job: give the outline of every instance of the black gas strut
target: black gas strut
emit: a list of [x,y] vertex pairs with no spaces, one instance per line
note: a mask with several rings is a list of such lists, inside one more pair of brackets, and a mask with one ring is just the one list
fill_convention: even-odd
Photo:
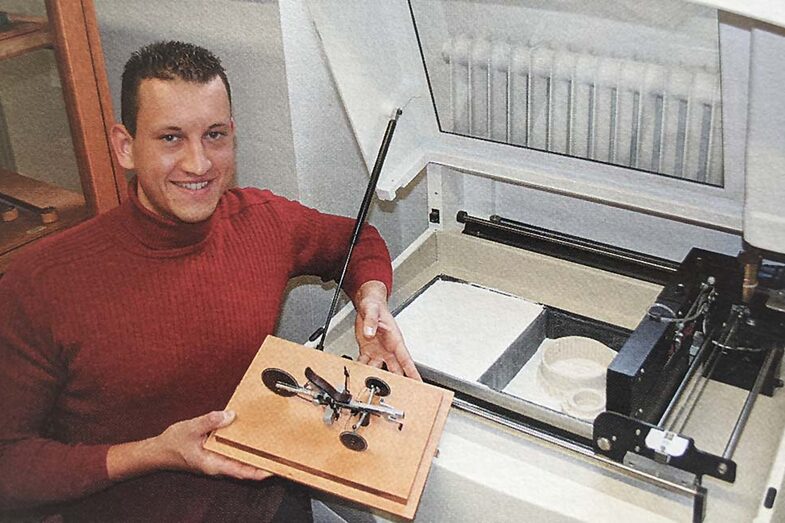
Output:
[[324,350],[324,344],[327,332],[337,304],[342,286],[352,254],[367,216],[390,143],[399,117],[402,113],[401,108],[396,108],[388,122],[386,129],[366,190],[355,224],[353,232],[337,287],[324,325],[318,329],[309,337],[309,341],[314,341],[320,337],[316,350]]

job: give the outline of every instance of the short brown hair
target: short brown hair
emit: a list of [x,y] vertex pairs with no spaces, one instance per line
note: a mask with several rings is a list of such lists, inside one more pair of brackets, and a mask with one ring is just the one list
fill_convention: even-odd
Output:
[[132,54],[125,66],[122,78],[121,103],[121,121],[132,136],[136,134],[136,123],[138,108],[138,94],[140,85],[143,79],[181,80],[198,83],[207,83],[216,77],[220,77],[226,89],[231,108],[231,92],[228,78],[219,58],[206,49],[193,44],[176,41],[159,41],[141,48]]

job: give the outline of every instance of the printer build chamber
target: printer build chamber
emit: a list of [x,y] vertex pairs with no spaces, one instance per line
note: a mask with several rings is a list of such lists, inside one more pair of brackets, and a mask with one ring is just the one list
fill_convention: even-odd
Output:
[[[574,489],[588,497],[572,500],[577,513],[599,496],[614,498],[608,509],[625,496],[624,513],[642,520],[691,520],[695,513],[748,515],[755,512],[769,477],[760,470],[768,471],[785,429],[782,395],[773,394],[779,372],[779,360],[767,370],[765,395],[757,399],[755,412],[731,460],[721,458],[737,415],[761,365],[760,355],[750,364],[752,379],[743,377],[736,357],[703,386],[708,389],[678,433],[695,441],[688,469],[703,458],[715,465],[728,462],[737,482],[728,483],[705,477],[711,493],[693,491],[695,474],[681,471],[654,489],[648,480],[659,472],[636,455],[654,455],[645,449],[634,454],[635,440],[619,457],[617,447],[606,454],[618,460],[619,469],[610,468],[595,440],[618,419],[605,420],[606,412],[640,426],[624,426],[625,432],[660,426],[660,418],[672,418],[679,408],[669,405],[695,356],[695,343],[688,338],[675,359],[670,351],[674,336],[667,336],[668,348],[662,349],[659,336],[642,351],[640,345],[654,327],[673,329],[650,318],[659,302],[680,309],[670,298],[671,283],[654,282],[571,260],[454,231],[430,230],[396,261],[395,277],[398,284],[390,300],[410,349],[424,379],[456,391],[456,400],[418,517],[426,521],[451,514],[462,519],[477,509],[466,505],[486,503],[477,494],[495,483],[488,478],[500,472],[511,484],[490,496],[507,507],[496,521],[506,520],[513,510],[532,512],[532,494],[525,491],[529,473],[545,479],[537,488]],[[542,353],[548,342],[576,336],[595,340],[613,352],[613,361],[603,374],[602,397],[609,397],[600,414],[571,411],[564,399],[543,385]],[[356,356],[351,310],[343,310],[327,341],[327,351],[343,355]],[[565,517],[563,506],[541,506],[543,518]],[[677,263],[665,272],[672,284],[684,273]],[[720,255],[720,265],[736,272],[734,259]],[[466,445],[473,454],[456,457],[457,452]],[[589,521],[610,517],[594,515],[577,518]],[[549,497],[539,492],[537,502],[547,504]],[[573,392],[592,390],[578,383]],[[630,372],[630,361],[643,361]],[[652,378],[642,379],[641,369]]]

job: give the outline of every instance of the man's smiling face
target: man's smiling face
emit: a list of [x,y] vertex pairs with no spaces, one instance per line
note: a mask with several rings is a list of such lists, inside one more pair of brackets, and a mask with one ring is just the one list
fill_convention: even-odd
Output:
[[228,95],[221,79],[217,76],[205,84],[180,80],[144,79],[139,86],[136,135],[132,138],[123,127],[112,133],[125,133],[125,137],[113,136],[121,165],[136,172],[138,179],[138,198],[145,207],[156,214],[192,223],[203,221],[212,215],[222,194],[231,183],[235,169],[234,128]]

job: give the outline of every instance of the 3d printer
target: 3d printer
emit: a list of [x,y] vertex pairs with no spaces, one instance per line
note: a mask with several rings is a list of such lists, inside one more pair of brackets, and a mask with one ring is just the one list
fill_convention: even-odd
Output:
[[[785,400],[778,390],[785,335],[784,286],[785,221],[778,202],[785,201],[784,103],[776,93],[785,76],[775,59],[785,50],[785,14],[773,7],[748,7],[729,2],[667,2],[638,14],[649,23],[638,26],[629,4],[568,2],[549,7],[534,1],[412,1],[369,5],[362,2],[310,2],[309,7],[327,61],[360,146],[370,166],[389,109],[404,107],[379,185],[379,195],[392,199],[407,184],[422,186],[424,232],[413,236],[396,262],[396,289],[391,299],[404,334],[425,379],[455,391],[454,408],[417,517],[501,520],[519,517],[593,521],[615,516],[633,520],[776,520],[784,509],[779,491],[785,479]],[[546,349],[552,341],[570,337],[589,338],[607,348],[599,393],[589,364],[573,367],[573,379],[582,383],[565,397],[547,376],[557,366],[545,352],[581,355],[570,348]],[[353,352],[349,310],[340,311],[327,338],[327,350],[341,354]],[[668,13],[684,21],[678,29],[667,27]]]

